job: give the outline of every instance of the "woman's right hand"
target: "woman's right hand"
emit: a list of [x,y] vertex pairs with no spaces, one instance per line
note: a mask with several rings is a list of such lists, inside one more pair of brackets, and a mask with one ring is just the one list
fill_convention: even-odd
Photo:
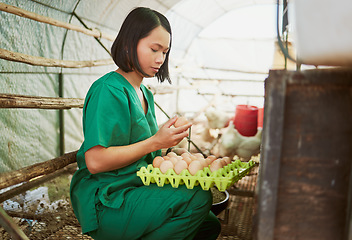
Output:
[[175,116],[167,121],[159,130],[153,137],[158,144],[160,148],[160,149],[165,148],[169,148],[174,146],[178,144],[183,138],[188,136],[189,134],[188,130],[192,125],[192,123],[188,123],[182,126],[176,128],[172,127],[179,117]]

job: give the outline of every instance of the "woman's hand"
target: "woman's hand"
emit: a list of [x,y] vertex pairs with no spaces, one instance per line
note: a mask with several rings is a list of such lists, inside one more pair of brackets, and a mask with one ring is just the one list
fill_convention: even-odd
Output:
[[167,121],[159,130],[153,137],[156,142],[157,142],[158,146],[159,149],[172,147],[178,144],[183,138],[188,136],[189,135],[188,130],[192,125],[192,123],[188,123],[182,126],[176,128],[172,127],[177,120],[178,116],[175,116]]
[[174,117],[167,121],[159,130],[155,135],[147,139],[130,145],[122,146],[103,147],[99,145],[93,147],[85,152],[85,159],[88,170],[93,174],[114,170],[127,166],[149,153],[164,148],[169,148],[178,144],[183,138],[188,136],[188,131],[187,131],[192,124],[190,123],[184,125],[176,128],[172,127],[178,117]]

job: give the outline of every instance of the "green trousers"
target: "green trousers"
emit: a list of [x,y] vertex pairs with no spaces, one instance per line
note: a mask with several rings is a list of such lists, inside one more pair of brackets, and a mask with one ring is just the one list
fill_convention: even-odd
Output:
[[99,225],[98,229],[89,233],[90,236],[97,240],[132,240],[136,239],[151,240],[183,240],[192,239],[215,240],[221,231],[221,226],[218,219],[210,210],[212,203],[212,196],[210,191],[204,191],[198,186],[192,189],[188,189],[183,185],[178,188],[172,188],[168,183],[161,188],[152,183],[150,186],[143,186],[130,191],[126,194],[124,203],[120,208],[116,209],[106,207],[99,203],[97,205],[97,213]]

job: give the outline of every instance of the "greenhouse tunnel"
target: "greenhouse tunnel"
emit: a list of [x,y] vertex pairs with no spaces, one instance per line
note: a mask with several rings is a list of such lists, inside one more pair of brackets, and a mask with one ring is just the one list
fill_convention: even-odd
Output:
[[[176,146],[204,156],[230,156],[232,162],[241,161],[243,174],[235,171],[236,178],[226,188],[227,199],[218,216],[223,229],[217,239],[254,239],[254,233],[269,231],[268,238],[255,236],[257,240],[273,239],[275,223],[262,231],[261,218],[255,215],[258,201],[265,201],[258,196],[261,192],[258,173],[263,160],[262,152],[266,143],[262,134],[265,130],[263,126],[268,126],[268,136],[272,137],[269,128],[270,124],[278,123],[278,132],[284,134],[280,131],[281,117],[270,122],[275,104],[266,103],[269,90],[265,89],[267,79],[273,78],[272,71],[284,71],[319,70],[318,65],[338,66],[347,64],[313,63],[296,61],[296,29],[291,1],[257,0],[101,0],[97,1],[83,0],[68,1],[34,0],[0,0],[0,167],[1,239],[43,239],[93,239],[86,235],[82,235],[80,226],[73,213],[69,197],[70,180],[77,167],[75,156],[83,141],[82,119],[84,99],[92,83],[105,74],[118,69],[111,57],[110,50],[124,19],[131,10],[141,6],[157,10],[169,19],[172,31],[172,43],[169,64],[171,82],[158,83],[156,77],[143,79],[143,83],[154,95],[157,124],[161,127],[172,115],[184,116],[193,124],[188,137]],[[241,154],[240,147],[224,153],[221,149],[229,129],[240,132],[242,141],[253,142],[254,149]],[[253,133],[246,135],[240,131],[240,122],[236,122],[236,117],[240,117],[241,108],[255,114],[252,126]],[[346,219],[351,218],[351,205],[347,204]],[[346,229],[344,240],[352,240],[351,236]],[[269,146],[265,157],[270,156]],[[352,168],[346,163],[346,171]],[[163,154],[167,154],[168,149],[163,149]],[[266,181],[266,171],[262,177]],[[212,191],[216,188],[211,184]]]
[[[272,64],[275,37],[274,26],[266,26],[270,31],[261,33],[259,29],[250,29],[249,33],[243,30],[242,23],[230,23],[228,19],[237,11],[242,16],[249,12],[248,27],[255,28],[255,24],[260,24],[260,18],[254,15],[261,10],[270,10],[263,16],[266,23],[275,23],[272,14],[276,13],[273,1],[111,1],[92,2],[88,1],[62,1],[58,2],[42,1],[3,1],[3,4],[11,5],[33,13],[84,28],[93,29],[99,33],[106,34],[107,38],[90,36],[85,34],[23,17],[3,11],[1,13],[2,24],[1,37],[1,48],[13,52],[51,59],[74,61],[89,61],[106,60],[110,58],[109,53],[112,42],[124,18],[131,9],[137,6],[147,6],[166,14],[172,25],[173,41],[170,62],[172,84],[159,84],[153,80],[146,82],[155,92],[156,101],[169,116],[177,114],[193,117],[211,104],[223,111],[234,113],[236,104],[247,104],[263,107],[264,89],[263,82]],[[13,170],[52,158],[66,152],[76,150],[82,141],[81,118],[81,109],[73,108],[69,110],[63,110],[63,119],[60,120],[60,111],[36,109],[2,109],[1,122],[3,131],[1,145],[2,158],[0,172]],[[45,97],[84,98],[91,83],[104,73],[115,69],[113,62],[97,64],[103,66],[68,68],[30,65],[1,59],[1,93]],[[164,113],[157,111],[159,125],[167,119]],[[220,33],[208,34],[220,25],[226,24]],[[60,138],[60,121],[65,127]],[[236,27],[241,35],[237,36]],[[252,14],[250,8],[255,10]]]

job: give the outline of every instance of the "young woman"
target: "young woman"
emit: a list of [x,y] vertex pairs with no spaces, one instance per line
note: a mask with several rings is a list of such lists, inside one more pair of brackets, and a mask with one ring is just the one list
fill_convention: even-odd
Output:
[[107,240],[114,239],[128,240],[133,239],[150,239],[154,240],[173,239],[216,239],[220,231],[220,225],[218,220],[210,211],[212,196],[210,191],[205,191],[198,187],[188,190],[184,185],[174,189],[168,184],[158,188],[155,183],[145,187],[136,173],[141,167],[150,164],[157,155],[161,155],[161,148],[169,148],[177,144],[188,135],[189,124],[177,128],[171,127],[176,121],[177,117],[170,119],[158,130],[155,116],[153,95],[142,83],[144,77],[151,77],[156,76],[161,83],[166,79],[170,82],[168,70],[168,60],[171,43],[171,30],[168,20],[159,12],[146,8],[136,8],[129,13],[121,27],[120,31],[112,47],[112,56],[119,69],[105,75],[93,83],[86,96],[83,112],[83,123],[84,141],[77,154],[77,160],[79,168],[72,178],[70,193],[73,209],[82,227],[82,232],[90,235],[95,239]]

